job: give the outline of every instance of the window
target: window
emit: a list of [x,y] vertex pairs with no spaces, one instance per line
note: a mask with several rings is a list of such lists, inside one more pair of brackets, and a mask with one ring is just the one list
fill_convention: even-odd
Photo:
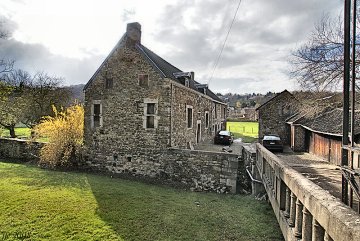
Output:
[[215,103],[215,118],[217,118],[217,107]]
[[148,103],[147,106],[146,128],[155,128],[155,121],[154,123],[155,115],[155,103]]
[[101,127],[103,123],[102,122],[102,106],[100,101],[99,100],[95,100],[94,102],[93,100],[92,111],[92,128]]
[[139,74],[138,76],[139,86],[144,87],[148,87],[149,83],[149,78],[148,74]]
[[209,111],[205,111],[205,129],[208,129],[209,127]]
[[186,112],[187,124],[187,128],[190,129],[193,127],[193,107],[188,105],[186,107]]
[[105,88],[108,89],[112,89],[113,87],[113,79],[109,78],[106,78],[105,83]]
[[146,129],[153,129],[157,128],[158,124],[158,115],[157,117],[158,112],[157,107],[158,109],[158,103],[157,99],[151,99],[145,98],[144,101],[144,108],[143,127]]
[[185,84],[184,82],[185,86],[185,87],[189,87],[189,79],[187,78],[185,78]]

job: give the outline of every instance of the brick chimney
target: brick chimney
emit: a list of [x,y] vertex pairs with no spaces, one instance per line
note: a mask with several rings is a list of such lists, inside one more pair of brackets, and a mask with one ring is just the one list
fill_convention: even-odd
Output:
[[134,47],[136,43],[137,44],[140,44],[141,42],[141,26],[138,22],[134,22],[132,23],[128,23],[127,26],[126,34],[127,36],[126,42],[126,46],[130,47]]

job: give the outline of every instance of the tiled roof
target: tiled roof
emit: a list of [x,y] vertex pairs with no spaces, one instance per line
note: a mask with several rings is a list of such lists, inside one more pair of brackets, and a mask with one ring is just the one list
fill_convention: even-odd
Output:
[[[302,116],[293,122],[293,124],[299,124],[306,128],[311,130],[315,132],[325,133],[331,135],[342,136],[342,122],[343,110],[340,108],[334,108],[336,109],[327,110],[321,113],[315,115],[309,113]],[[359,123],[360,119],[360,111],[355,111],[355,123]],[[354,135],[360,134],[360,125],[355,125]],[[289,119],[288,122],[289,124]]]

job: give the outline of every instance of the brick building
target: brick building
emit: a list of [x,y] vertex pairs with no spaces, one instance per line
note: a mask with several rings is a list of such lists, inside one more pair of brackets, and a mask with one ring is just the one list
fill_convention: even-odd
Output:
[[193,72],[184,72],[171,64],[141,44],[141,27],[139,23],[129,23],[126,32],[89,81],[84,87],[85,97],[85,134],[84,138],[89,160],[99,163],[108,161],[121,166],[125,162],[140,163],[148,161],[155,161],[160,154],[170,147],[187,148],[214,137],[216,131],[224,128],[227,106],[205,85],[195,81]]
[[286,124],[286,120],[290,117],[297,112],[297,108],[299,103],[297,99],[291,93],[286,90],[275,95],[275,96],[264,103],[256,109],[258,111],[259,131],[259,139],[261,140],[265,134],[276,134],[280,136],[280,137],[286,145],[290,145],[290,127]]

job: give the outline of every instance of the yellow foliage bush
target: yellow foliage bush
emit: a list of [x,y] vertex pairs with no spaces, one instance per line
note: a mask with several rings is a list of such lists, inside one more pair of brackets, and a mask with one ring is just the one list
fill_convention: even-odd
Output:
[[53,105],[54,117],[48,116],[44,117],[40,123],[34,128],[35,138],[39,139],[45,137],[49,140],[42,148],[40,151],[40,163],[52,166],[69,166],[74,165],[81,156],[81,152],[83,144],[84,116],[84,110],[83,106],[79,104],[68,107],[65,111],[62,108],[59,112]]

